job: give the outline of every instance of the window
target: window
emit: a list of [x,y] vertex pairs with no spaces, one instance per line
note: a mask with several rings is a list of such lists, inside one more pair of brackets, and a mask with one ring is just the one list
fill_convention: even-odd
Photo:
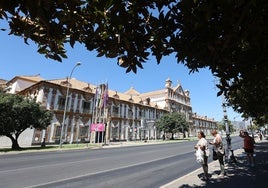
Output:
[[140,110],[139,113],[139,117],[141,118],[145,117],[145,110]]
[[56,137],[60,137],[61,131],[61,126],[56,126],[55,138]]
[[60,110],[64,110],[65,102],[65,98],[64,98],[60,96],[58,102],[58,109]]
[[119,107],[115,106],[113,108],[112,115],[118,117],[119,115]]
[[81,127],[81,135],[85,137],[87,136],[88,131],[89,127],[87,126],[83,126],[85,127]]
[[133,118],[133,113],[132,109],[129,109],[128,112],[128,118]]
[[90,111],[90,102],[88,102],[84,101],[83,104],[82,109],[83,107],[83,112],[85,113],[89,113]]

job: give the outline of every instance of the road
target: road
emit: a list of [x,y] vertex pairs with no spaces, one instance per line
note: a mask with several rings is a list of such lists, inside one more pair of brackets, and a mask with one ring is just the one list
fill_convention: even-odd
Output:
[[[196,142],[183,142],[164,144],[156,144],[150,145],[99,149],[90,149],[46,152],[11,154],[0,155],[0,187],[10,188],[35,187],[57,188],[77,187],[81,188],[85,187],[90,188],[126,188],[124,187],[133,188],[155,188],[174,180],[200,167],[195,161],[193,146]],[[232,137],[233,149],[236,149],[242,146],[242,142],[240,138]]]

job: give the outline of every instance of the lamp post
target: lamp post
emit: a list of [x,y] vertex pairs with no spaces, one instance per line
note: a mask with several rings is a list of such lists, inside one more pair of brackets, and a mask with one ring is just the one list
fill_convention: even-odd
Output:
[[227,160],[229,163],[230,155],[230,151],[232,156],[233,154],[231,150],[231,146],[232,148],[231,144],[230,129],[229,125],[228,124],[228,120],[226,107],[227,105],[224,97],[223,95],[222,106],[223,108],[224,122],[226,130],[226,140],[227,144],[226,155],[224,156],[227,156]]
[[62,123],[61,127],[60,142],[60,148],[62,148],[63,141],[62,137],[64,133],[64,127],[66,115],[67,108],[68,102],[68,98],[70,86],[69,81],[69,79],[70,81],[74,70],[76,67],[81,65],[80,61],[79,63],[78,61],[75,66],[73,68],[71,72],[69,77],[67,77],[67,89],[65,101],[64,111]]

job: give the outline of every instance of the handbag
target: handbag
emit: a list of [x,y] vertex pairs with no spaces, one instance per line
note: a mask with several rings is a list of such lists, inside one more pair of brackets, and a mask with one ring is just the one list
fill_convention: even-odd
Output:
[[221,143],[219,148],[218,149],[218,153],[221,155],[225,155],[225,149],[223,143]]
[[217,160],[218,158],[217,153],[213,148],[213,156],[212,154],[213,160]]
[[196,161],[197,163],[201,163],[201,165],[204,161],[204,154],[202,150],[201,150],[199,146],[198,149],[197,149],[195,154],[196,156]]

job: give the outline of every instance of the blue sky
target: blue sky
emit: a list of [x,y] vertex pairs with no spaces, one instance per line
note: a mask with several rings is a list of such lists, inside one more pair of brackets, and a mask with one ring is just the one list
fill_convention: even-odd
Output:
[[[137,74],[132,73],[126,73],[124,68],[119,67],[116,63],[116,59],[109,59],[102,57],[100,58],[96,57],[96,53],[88,51],[82,45],[76,45],[74,49],[68,47],[68,59],[63,59],[62,63],[50,59],[46,59],[43,55],[37,53],[37,47],[35,43],[25,44],[22,38],[7,35],[7,32],[0,31],[0,51],[1,55],[0,72],[0,78],[9,80],[18,75],[33,75],[38,74],[45,79],[49,79],[66,78],[70,73],[77,61],[83,64],[76,68],[72,77],[82,81],[94,84],[99,84],[108,81],[110,89],[121,92],[127,91],[131,86],[141,93],[160,89],[164,89],[165,81],[168,77],[173,81],[173,85],[177,85],[179,80],[184,90],[190,90],[191,103],[193,111],[200,115],[216,119],[214,120],[221,121],[223,116],[222,103],[222,97],[217,97],[218,90],[215,86],[215,81],[209,70],[203,69],[196,73],[189,75],[189,70],[181,64],[177,64],[174,56],[165,57],[158,66],[154,57],[144,64],[144,69],[138,69]],[[242,119],[239,114],[235,113],[231,108],[227,108],[227,113],[229,119],[238,121]]]

